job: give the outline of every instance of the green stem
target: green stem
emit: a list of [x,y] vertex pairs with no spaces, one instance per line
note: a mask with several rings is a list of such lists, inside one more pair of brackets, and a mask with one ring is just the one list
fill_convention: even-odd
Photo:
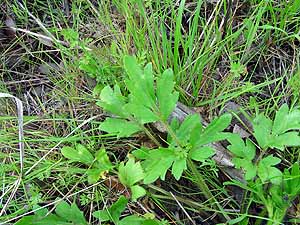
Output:
[[159,147],[162,145],[159,143],[159,142],[149,130],[144,126],[143,125],[143,130],[150,139]]

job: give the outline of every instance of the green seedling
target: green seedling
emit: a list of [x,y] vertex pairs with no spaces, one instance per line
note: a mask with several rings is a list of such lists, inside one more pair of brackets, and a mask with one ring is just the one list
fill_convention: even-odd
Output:
[[273,148],[282,151],[287,147],[296,146],[300,146],[300,139],[299,135],[300,125],[300,111],[297,109],[290,110],[285,103],[276,113],[274,121],[264,115],[260,114],[255,117],[253,125],[254,135],[259,146],[262,150],[260,157],[255,160],[256,152],[256,148],[250,139],[242,140],[237,134],[228,134],[227,138],[231,145],[227,147],[234,155],[233,162],[237,168],[243,168],[245,172],[244,179],[249,182],[245,185],[236,181],[230,184],[235,184],[249,191],[250,193],[258,203],[265,205],[270,219],[269,224],[280,224],[285,216],[287,210],[292,202],[299,194],[299,164],[295,163],[290,170],[285,169],[283,173],[276,167],[282,160],[271,155],[266,155],[267,149]]
[[95,211],[93,214],[93,216],[102,222],[112,222],[117,225],[165,225],[169,224],[167,222],[155,220],[152,215],[147,214],[143,216],[139,216],[135,215],[129,216],[122,218],[120,218],[122,213],[126,208],[128,201],[124,196],[121,196],[117,201],[110,206],[110,207],[103,210]]
[[135,163],[133,158],[129,158],[128,162],[125,165],[122,161],[119,167],[119,169],[118,176],[121,183],[125,186],[131,189],[131,196],[133,200],[137,200],[140,197],[144,196],[146,193],[145,189],[139,185],[137,185],[137,183],[143,180],[145,176],[143,169],[139,161]]
[[105,172],[110,171],[113,167],[113,166],[108,157],[105,149],[101,149],[95,153],[95,156],[92,155],[88,149],[84,146],[80,144],[76,144],[75,148],[67,146],[63,147],[61,151],[63,155],[67,158],[72,162],[79,162],[89,167],[87,170],[88,180],[88,182],[92,184],[97,182],[102,176]]

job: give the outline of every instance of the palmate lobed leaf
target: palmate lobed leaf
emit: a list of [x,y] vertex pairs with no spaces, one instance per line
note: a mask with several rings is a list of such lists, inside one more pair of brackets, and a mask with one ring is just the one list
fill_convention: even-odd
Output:
[[118,174],[120,182],[124,185],[128,187],[130,187],[132,186],[143,179],[145,176],[143,169],[140,163],[141,162],[135,162],[133,158],[129,158],[128,162],[125,165],[122,161],[119,167],[119,171]]
[[190,137],[194,130],[195,132],[193,133],[200,133],[202,129],[201,119],[199,114],[194,114],[192,115],[188,115],[182,123],[177,129],[174,126],[175,130],[176,137],[182,144],[186,144],[191,139]]
[[286,146],[292,147],[293,146],[300,146],[300,137],[298,132],[286,132],[288,133],[284,133],[278,136],[273,136],[272,139],[269,140],[268,147],[272,148],[276,148],[283,151]]
[[258,143],[262,149],[272,148],[276,148],[283,151],[285,147],[294,146],[300,146],[300,140],[299,131],[292,131],[295,130],[300,130],[300,111],[296,109],[290,110],[286,104],[283,104],[277,112],[275,116],[274,122],[265,116],[261,114],[257,116],[254,120],[253,127],[254,131],[254,135]]
[[14,224],[19,225],[86,225],[88,224],[84,216],[82,210],[81,212],[75,203],[74,205],[74,203],[70,205],[64,201],[62,201],[56,206],[55,213],[57,214],[51,213],[49,213],[47,209],[42,209],[38,211],[35,212],[35,215],[25,216],[17,222]]
[[260,114],[254,119],[253,124],[254,135],[259,145],[264,149],[268,147],[269,140],[271,139],[272,123],[272,121],[264,115]]
[[158,148],[160,149],[151,150],[147,152],[142,150],[137,150],[133,152],[133,153],[136,157],[141,156],[145,159],[143,160],[142,165],[145,170],[145,175],[144,182],[145,184],[149,184],[153,182],[159,178],[160,177],[163,181],[168,170],[172,165],[176,157],[173,150],[166,148]]
[[275,117],[274,122],[272,129],[272,133],[277,135],[281,134],[290,130],[300,129],[300,111],[296,109],[294,109],[290,111],[286,103],[280,107],[280,108],[277,112]]
[[227,134],[227,140],[232,144],[227,147],[236,157],[243,158],[249,161],[251,161],[254,159],[256,152],[256,148],[254,144],[248,139],[247,138],[245,143],[242,138],[237,134]]
[[257,168],[252,162],[247,159],[243,158],[233,158],[232,161],[234,163],[235,167],[239,169],[239,168],[243,168],[245,170],[245,174],[244,176],[245,180],[250,180],[254,178],[256,176],[257,172]]

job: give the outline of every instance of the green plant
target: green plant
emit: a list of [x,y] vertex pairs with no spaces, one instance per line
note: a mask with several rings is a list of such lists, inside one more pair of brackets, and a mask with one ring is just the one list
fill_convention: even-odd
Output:
[[134,215],[125,217],[121,219],[120,220],[121,214],[125,209],[128,202],[128,200],[123,196],[122,195],[119,199],[108,208],[101,210],[93,212],[93,216],[98,219],[100,220],[98,221],[105,222],[110,221],[117,225],[167,225],[168,223],[163,221],[159,221],[154,219],[152,214],[145,214],[144,216],[140,216]]
[[129,158],[128,162],[125,165],[124,162],[120,162],[118,174],[120,182],[131,190],[131,196],[133,200],[135,200],[142,196],[144,196],[146,193],[145,189],[139,185],[135,184],[141,181],[144,179],[145,175],[142,167],[139,161],[135,163],[133,158]]
[[[97,104],[107,111],[111,112],[118,117],[112,118],[108,118],[100,125],[100,129],[109,133],[115,134],[119,137],[127,137],[139,132],[144,131],[159,147],[151,150],[145,148],[132,152],[136,157],[142,160],[142,165],[145,171],[144,183],[152,183],[160,176],[163,180],[167,171],[172,166],[172,173],[177,180],[182,176],[183,171],[187,169],[187,160],[204,161],[214,155],[214,149],[205,145],[223,139],[222,131],[229,125],[231,118],[229,114],[224,115],[216,119],[209,125],[205,128],[202,127],[200,117],[197,115],[188,116],[181,125],[175,120],[169,125],[168,119],[175,106],[178,99],[178,94],[174,89],[173,75],[171,70],[164,71],[156,80],[156,89],[154,83],[154,78],[151,64],[147,64],[144,69],[141,69],[134,57],[126,56],[124,60],[125,69],[128,75],[128,79],[126,79],[126,85],[129,91],[129,96],[123,96],[118,85],[114,85],[114,90],[107,86],[101,91],[100,100]],[[160,121],[168,131],[169,137],[166,143],[167,147],[161,147],[161,144],[147,128],[144,124]],[[163,159],[163,163],[157,163]]]
[[[248,139],[244,140],[237,134],[223,132],[231,122],[231,114],[225,114],[213,120],[207,127],[203,128],[199,115],[188,115],[181,124],[176,120],[169,121],[169,117],[175,106],[178,96],[174,88],[172,70],[167,70],[155,79],[153,75],[151,64],[147,64],[143,70],[138,64],[134,57],[126,56],[124,60],[125,69],[128,75],[126,85],[129,91],[129,96],[123,95],[116,84],[113,89],[107,86],[101,91],[100,100],[97,104],[115,116],[107,119],[100,125],[100,129],[106,132],[117,135],[119,138],[131,136],[139,132],[145,132],[157,145],[157,149],[148,149],[144,147],[133,151],[133,155],[140,160],[141,164],[130,158],[126,165],[122,162],[118,172],[123,171],[123,175],[119,175],[121,182],[128,187],[133,187],[137,181],[141,181],[145,184],[151,184],[159,178],[164,180],[168,169],[178,181],[188,168],[194,175],[196,183],[208,199],[212,199],[225,218],[230,219],[215,199],[195,165],[196,162],[204,162],[213,156],[216,151],[208,144],[222,140],[228,140],[230,144],[227,148],[234,154],[233,162],[237,169],[242,168],[245,172],[244,176],[246,184],[235,181],[227,183],[238,185],[246,190],[250,191],[253,200],[266,206],[270,223],[280,224],[288,208],[287,201],[279,201],[280,196],[286,193],[289,197],[288,203],[292,202],[300,191],[298,185],[293,188],[290,184],[297,185],[299,177],[293,177],[291,182],[287,182],[288,177],[296,173],[298,167],[294,165],[291,170],[285,170],[284,175],[277,166],[282,160],[266,152],[270,149],[277,149],[282,151],[287,147],[300,146],[300,139],[298,130],[300,130],[300,113],[298,109],[289,110],[288,105],[283,105],[277,112],[274,121],[262,114],[258,114],[253,121],[254,138],[261,151],[256,159],[257,148],[254,141]],[[160,122],[168,132],[168,138],[162,142],[156,139],[146,125],[152,122]],[[145,193],[142,188],[138,198]],[[265,189],[269,190],[271,194],[266,194]],[[236,218],[232,223],[241,219]],[[246,218],[244,214],[241,220]],[[125,173],[125,169],[130,173]]]
[[86,225],[88,224],[84,216],[82,211],[80,211],[76,204],[72,203],[70,206],[66,201],[62,201],[56,206],[55,211],[55,213],[50,212],[45,208],[43,208],[39,209],[39,206],[36,206],[36,210],[34,215],[26,216],[19,220],[15,225]]
[[88,176],[88,182],[92,184],[97,182],[104,174],[106,172],[110,171],[113,167],[113,166],[108,157],[105,149],[101,149],[95,153],[95,156],[92,155],[86,147],[80,144],[76,144],[75,148],[67,146],[63,147],[61,151],[63,155],[67,158],[72,162],[79,162],[89,167],[86,172]]
[[236,181],[227,183],[237,185],[249,191],[249,195],[253,196],[255,201],[265,206],[267,210],[270,219],[269,224],[280,224],[285,216],[287,210],[293,201],[300,193],[299,164],[295,162],[288,171],[286,168],[283,173],[275,166],[282,162],[280,158],[266,154],[268,149],[277,149],[282,151],[287,147],[296,146],[300,146],[300,138],[299,134],[300,126],[300,111],[296,109],[289,110],[288,106],[284,103],[276,113],[274,121],[262,114],[256,116],[253,123],[254,136],[261,150],[259,157],[255,160],[256,152],[256,147],[249,138],[245,142],[237,135],[229,133],[227,138],[231,145],[227,147],[234,155],[233,162],[237,168],[243,168],[245,171],[244,179],[249,183],[243,184]]
[[[214,198],[202,176],[197,170],[194,161],[203,162],[213,156],[215,152],[213,148],[206,145],[224,139],[222,131],[229,125],[232,115],[226,114],[216,119],[204,129],[199,116],[195,115],[188,116],[181,125],[175,119],[169,125],[169,117],[174,109],[178,99],[178,92],[174,91],[173,72],[169,69],[165,71],[155,80],[151,64],[147,64],[143,69],[139,66],[135,58],[127,55],[124,59],[124,64],[128,77],[125,82],[129,92],[128,96],[122,95],[119,86],[115,85],[113,90],[110,86],[104,87],[100,95],[100,101],[96,103],[107,111],[112,113],[114,117],[105,119],[100,126],[100,130],[122,137],[127,137],[142,131],[146,133],[149,137],[158,147],[157,149],[151,149],[142,148],[133,152],[134,156],[141,160],[141,164],[145,173],[143,181],[146,184],[152,183],[160,177],[163,181],[168,170],[172,167],[171,172],[178,181],[181,177],[183,172],[189,168],[197,176],[196,183],[203,192],[207,199],[210,199],[222,212],[222,208]],[[146,124],[159,121],[165,127],[169,135],[165,143],[160,143],[146,126]]]

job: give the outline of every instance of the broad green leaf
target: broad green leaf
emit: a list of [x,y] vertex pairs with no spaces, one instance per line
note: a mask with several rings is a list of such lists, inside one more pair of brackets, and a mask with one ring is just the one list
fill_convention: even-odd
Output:
[[140,126],[133,122],[122,119],[112,118],[108,118],[103,122],[102,122],[100,126],[100,130],[104,131],[108,133],[115,134],[118,136],[116,137],[128,137],[142,130]]
[[131,196],[133,201],[135,201],[139,198],[145,195],[146,195],[146,190],[142,187],[138,185],[133,185],[135,186],[131,186],[130,191],[131,189]]
[[195,146],[199,146],[214,142],[219,141],[224,139],[224,135],[223,135],[222,131],[229,126],[232,117],[231,114],[223,114],[223,115],[215,119],[206,127],[202,133],[199,133],[199,137],[197,140],[194,136],[193,140],[196,140],[196,143],[191,143]]
[[[128,201],[123,195],[109,208],[104,210],[95,211],[92,215],[96,218],[103,222],[106,221],[111,221],[115,223],[116,225],[119,221],[119,217],[120,219],[121,214],[125,209],[127,205]],[[106,212],[108,213],[105,213]]]
[[96,162],[95,161],[94,166],[103,171],[109,170],[108,171],[113,168],[113,166],[109,158],[105,149],[100,149],[100,150],[96,152],[95,156]]
[[128,216],[124,218],[121,220],[120,221],[118,224],[119,225],[142,225],[142,222],[146,220],[142,217],[140,217],[136,215],[130,215],[132,216]]
[[162,225],[167,223],[162,223],[156,220],[152,219],[147,219],[143,217],[140,217],[136,215],[132,215],[124,218],[117,224],[120,225]]
[[126,164],[125,165],[123,161],[119,166],[119,170],[118,174],[120,182],[124,185],[128,187],[130,187],[134,185],[136,183],[142,180],[145,176],[142,166],[141,167],[140,162],[135,162],[133,158],[130,158]]
[[231,114],[224,114],[219,117],[215,118],[205,129],[206,134],[207,133],[211,133],[220,132],[227,128],[230,124],[232,118]]
[[108,210],[99,210],[92,213],[94,214],[91,214],[101,222],[103,222],[110,221],[111,219],[111,218],[110,214]]
[[288,107],[285,103],[277,112],[275,118],[274,123],[268,118],[261,114],[255,118],[253,126],[254,130],[254,135],[258,143],[263,149],[272,148],[276,148],[283,151],[285,147],[292,146],[300,146],[300,139],[299,132],[291,131],[292,130],[300,130],[300,111],[296,109],[289,111]]
[[77,225],[83,225],[87,224],[87,223],[83,214],[84,213],[80,211],[76,204],[72,203],[71,206],[67,203],[64,200],[57,205],[55,210],[56,214],[67,221],[72,222]]
[[282,180],[282,174],[280,170],[274,167],[275,165],[279,164],[281,160],[279,158],[271,156],[268,156],[259,161],[257,172],[259,177],[262,181],[263,182],[270,181],[275,184],[280,184]]
[[184,158],[179,158],[179,159],[177,158],[174,162],[172,166],[172,173],[177,181],[178,180],[181,178],[183,171],[187,169],[186,160],[188,159]]
[[143,71],[136,61],[135,57],[131,56],[125,56],[124,59],[124,66],[129,78],[125,80],[126,84],[126,85],[130,92],[131,98],[136,100],[133,101],[135,102],[139,102],[140,104],[145,106],[149,108],[153,107],[155,103],[154,88],[153,76],[152,72],[152,68],[151,64],[149,64],[145,67],[145,71]]
[[100,96],[100,101],[97,102],[97,105],[101,107],[106,111],[110,112],[121,117],[125,117],[129,115],[128,114],[124,109],[123,111],[123,107],[125,104],[125,98],[126,97],[122,96],[120,89],[118,85],[115,85],[113,91],[111,87],[107,86],[102,89]]
[[215,150],[213,148],[206,146],[199,148],[195,148],[190,151],[189,154],[190,158],[196,161],[204,161],[211,157],[215,154]]
[[269,142],[268,147],[275,148],[276,148],[283,151],[284,149],[284,147],[299,146],[300,146],[300,137],[298,132],[289,132],[282,134],[278,136],[273,136],[271,140]]
[[179,95],[178,92],[174,91],[174,82],[173,73],[171,69],[169,69],[164,71],[162,75],[158,77],[157,84],[157,92],[156,90],[160,112],[163,120],[166,121],[175,107],[178,100]]
[[249,180],[253,179],[256,175],[257,173],[257,169],[255,165],[250,161],[248,159],[242,158],[233,158],[232,161],[237,169],[242,168],[246,171],[245,176],[245,180]]
[[269,142],[272,138],[271,134],[272,126],[272,121],[268,118],[261,114],[254,119],[253,124],[254,135],[258,143],[262,149],[266,149],[268,146]]
[[289,112],[289,109],[287,105],[285,104],[280,107],[280,108],[277,112],[275,117],[274,124],[272,129],[272,133],[276,135],[278,135],[286,132],[290,130],[300,129],[300,111],[298,110],[293,110]]
[[126,104],[124,108],[130,113],[143,124],[154,122],[158,121],[159,119],[157,115],[155,114],[148,108],[139,103],[135,104],[131,102],[127,104]]
[[162,148],[158,148],[160,149],[150,151],[150,157],[146,159],[143,163],[143,166],[146,171],[145,170],[146,175],[144,179],[144,183],[147,184],[151,183],[158,179],[159,177],[163,180],[164,180],[166,172],[172,165],[176,157],[174,153],[174,150]]
[[102,169],[95,168],[91,169],[88,169],[87,171],[88,179],[88,183],[90,184],[94,184],[98,182],[99,180],[103,175],[106,170]]
[[91,153],[87,150],[87,148],[80,144],[78,144],[77,143],[76,148],[74,148],[67,146],[63,147],[61,151],[64,157],[65,157],[75,162],[80,162],[89,166],[93,163],[94,159],[94,158]]
[[246,140],[246,144],[243,140],[239,135],[235,134],[231,134],[226,137],[228,137],[227,139],[231,144],[231,145],[227,147],[236,157],[248,159],[246,160],[251,161],[254,159],[256,152],[256,148],[254,144],[248,139]]
[[44,218],[40,218],[35,216],[35,215],[30,216],[26,216],[19,220],[15,225],[82,225],[80,224],[76,224],[65,221],[64,219],[53,214],[50,214]]

